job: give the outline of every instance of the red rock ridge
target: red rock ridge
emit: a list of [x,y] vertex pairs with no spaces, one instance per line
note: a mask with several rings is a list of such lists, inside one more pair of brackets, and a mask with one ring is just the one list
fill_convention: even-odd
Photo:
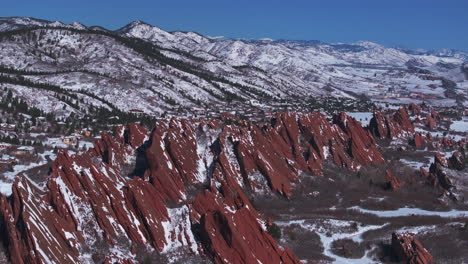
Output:
[[444,155],[439,153],[435,153],[437,154],[434,157],[434,162],[430,165],[428,178],[430,183],[434,186],[439,186],[446,190],[450,190],[453,186],[451,180],[444,169],[448,168],[448,164],[446,159]]
[[[355,170],[364,165],[379,164],[384,162],[371,133],[361,127],[359,122],[343,113],[336,115],[331,123],[320,113],[297,114],[293,113],[279,113],[272,121],[271,125],[258,126],[246,121],[238,120],[227,125],[234,117],[224,116],[223,121],[170,119],[159,121],[150,135],[143,127],[133,124],[118,128],[114,136],[103,133],[93,149],[78,155],[59,154],[51,167],[51,173],[45,186],[37,186],[25,176],[19,176],[13,186],[12,197],[0,196],[0,213],[4,220],[3,231],[8,240],[8,252],[13,263],[57,263],[84,262],[90,257],[106,262],[130,263],[135,260],[134,247],[141,246],[165,253],[180,249],[192,254],[208,255],[217,263],[300,263],[290,250],[280,248],[264,228],[261,218],[244,193],[245,189],[274,193],[290,197],[301,172],[321,175],[323,160],[329,159],[339,166]],[[201,226],[197,232],[192,231],[194,226]],[[397,125],[405,122],[396,118]],[[116,251],[120,252],[125,256],[115,255]],[[101,249],[102,244],[108,245]]]
[[379,138],[388,138],[390,139],[414,133],[414,127],[408,115],[408,111],[406,107],[400,109],[394,113],[388,114],[384,114],[380,112],[375,112],[373,117],[370,121],[369,128],[372,134]]

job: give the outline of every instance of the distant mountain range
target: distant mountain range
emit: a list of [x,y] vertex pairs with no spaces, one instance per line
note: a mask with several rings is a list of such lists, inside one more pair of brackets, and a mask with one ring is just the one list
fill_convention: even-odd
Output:
[[[322,96],[347,97],[354,98],[364,96],[375,101],[401,103],[424,100],[432,104],[467,106],[466,100],[468,87],[466,66],[468,54],[462,51],[450,50],[417,50],[401,48],[389,48],[371,42],[341,43],[326,43],[315,40],[306,41],[261,39],[254,40],[207,37],[194,32],[169,32],[140,21],[135,21],[115,31],[98,26],[86,26],[80,23],[67,24],[26,17],[0,18],[0,63],[3,73],[9,77],[0,84],[35,107],[61,115],[80,114],[96,107],[114,108],[124,111],[142,111],[149,114],[202,112],[222,110],[227,104],[232,108],[253,107],[271,109],[281,104],[294,106]],[[60,87],[60,92],[39,88],[44,83]],[[13,82],[7,80],[19,76],[34,84]],[[74,94],[73,99],[62,100],[66,94]]]

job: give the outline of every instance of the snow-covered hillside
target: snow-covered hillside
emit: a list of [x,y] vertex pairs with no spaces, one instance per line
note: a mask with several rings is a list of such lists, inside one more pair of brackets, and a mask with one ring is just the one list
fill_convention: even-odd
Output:
[[[467,77],[465,64],[467,57],[466,53],[447,50],[435,52],[389,48],[365,41],[349,44],[329,44],[318,41],[258,40],[243,40],[206,37],[194,32],[168,32],[140,21],[135,21],[116,31],[111,31],[97,26],[87,27],[79,23],[68,24],[24,17],[0,18],[0,64],[2,75],[30,81],[26,84],[3,80],[0,84],[2,88],[10,90],[31,104],[45,111],[58,112],[64,115],[85,113],[95,107],[116,108],[125,111],[142,111],[150,114],[161,115],[165,112],[176,114],[217,111],[224,109],[273,108],[279,104],[298,104],[320,96],[359,97],[363,95],[375,101],[401,103],[424,101],[434,104],[453,105],[467,105]],[[64,90],[59,93],[39,87],[46,82]],[[76,97],[75,101],[63,101],[63,95]]]

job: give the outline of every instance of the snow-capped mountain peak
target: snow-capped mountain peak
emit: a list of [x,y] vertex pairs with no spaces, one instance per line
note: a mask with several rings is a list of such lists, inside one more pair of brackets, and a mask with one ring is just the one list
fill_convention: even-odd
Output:
[[116,32],[122,35],[129,37],[133,37],[143,39],[149,41],[162,43],[166,42],[171,42],[175,39],[173,35],[157,27],[151,25],[147,23],[140,21],[134,21],[129,24],[118,30]]
[[360,40],[362,41],[358,41],[354,43],[353,44],[368,48],[380,48],[378,49],[385,48],[381,45],[373,42],[368,41],[364,41]]

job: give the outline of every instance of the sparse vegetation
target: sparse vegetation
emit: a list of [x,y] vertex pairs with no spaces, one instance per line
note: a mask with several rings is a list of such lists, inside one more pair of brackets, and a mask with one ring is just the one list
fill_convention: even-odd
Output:
[[273,223],[268,227],[267,231],[271,236],[277,240],[279,240],[281,237],[281,229],[277,224]]

